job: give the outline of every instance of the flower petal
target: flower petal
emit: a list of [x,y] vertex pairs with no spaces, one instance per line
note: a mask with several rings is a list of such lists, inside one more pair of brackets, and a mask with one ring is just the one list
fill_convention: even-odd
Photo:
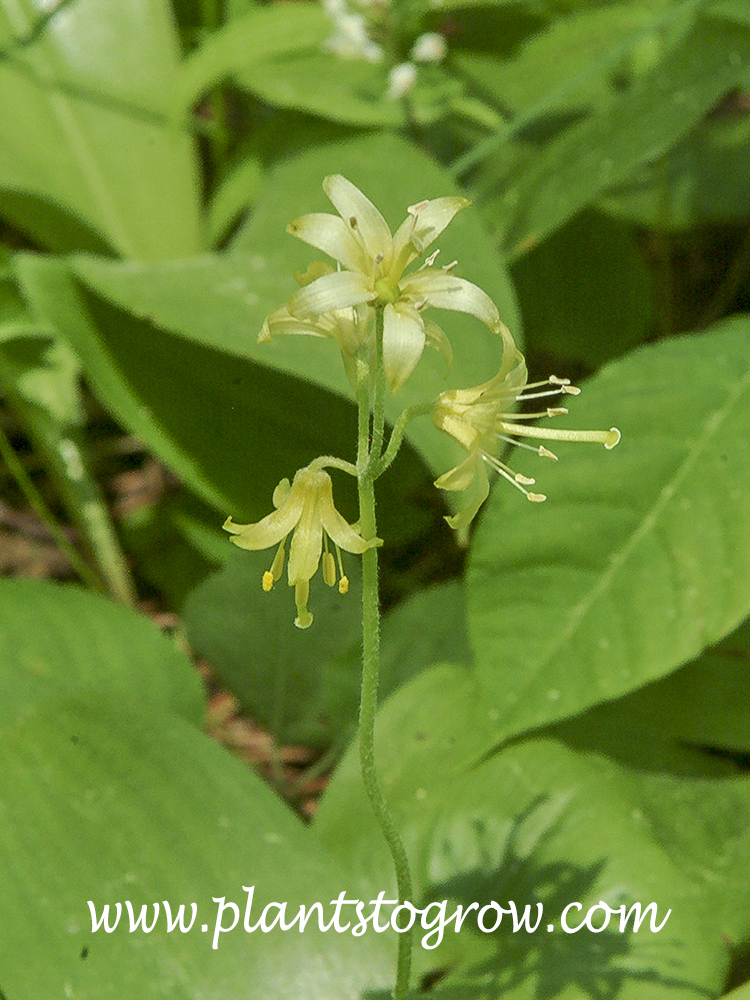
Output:
[[411,375],[423,352],[426,336],[424,323],[417,310],[407,303],[399,302],[394,305],[386,305],[384,312],[383,356],[386,377],[391,391],[395,392]]
[[292,488],[283,505],[255,524],[237,525],[229,517],[223,527],[234,535],[230,540],[240,548],[251,550],[261,550],[277,544],[290,533],[299,520],[303,510],[304,495]]
[[472,283],[448,273],[441,269],[426,268],[405,277],[400,283],[402,293],[417,301],[426,301],[430,306],[449,309],[474,315],[495,332],[501,333],[504,327],[495,304],[484,291]]
[[353,233],[361,238],[364,247],[371,258],[382,258],[385,270],[389,270],[393,254],[393,241],[389,227],[380,212],[366,196],[353,184],[340,174],[327,176],[322,185],[329,198]]
[[302,318],[311,318],[332,310],[346,308],[369,301],[376,297],[374,291],[368,287],[363,276],[356,272],[343,271],[323,276],[296,292],[286,306],[292,315]]
[[317,570],[322,552],[322,542],[323,530],[320,518],[319,502],[320,480],[331,478],[326,473],[303,470],[297,474],[295,485],[299,486],[304,496],[302,511],[292,538],[288,566],[288,579],[290,586],[310,580]]
[[446,228],[458,212],[471,203],[461,196],[438,198],[425,203],[424,207],[415,206],[414,210],[401,225],[394,236],[394,254],[397,258],[407,242],[411,241],[416,249],[415,257],[429,247]]
[[446,361],[447,369],[446,376],[450,371],[453,360],[453,354],[452,347],[448,338],[440,326],[431,321],[425,321],[426,340],[428,345],[441,353]]
[[303,320],[290,314],[286,306],[282,306],[273,310],[266,318],[258,338],[258,343],[265,343],[271,341],[275,336],[284,335],[308,335],[322,337],[333,335],[331,331],[323,328],[311,320]]
[[324,213],[314,213],[301,216],[288,224],[287,232],[330,256],[352,271],[358,271],[369,275],[370,267],[361,245],[354,237],[350,226],[340,217]]
[[356,554],[361,554],[373,546],[383,544],[380,539],[365,540],[357,530],[350,525],[335,507],[333,502],[332,487],[329,479],[329,485],[319,494],[319,514],[323,528],[335,544],[346,551]]

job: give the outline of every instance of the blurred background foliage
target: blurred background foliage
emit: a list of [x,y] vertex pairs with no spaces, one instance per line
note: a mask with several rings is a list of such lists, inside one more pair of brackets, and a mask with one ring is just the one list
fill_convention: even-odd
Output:
[[[296,632],[286,586],[264,596],[258,584],[269,554],[237,553],[219,528],[226,515],[255,521],[269,511],[274,485],[320,453],[352,458],[357,416],[335,344],[310,338],[255,342],[266,313],[288,299],[313,254],[283,232],[292,217],[328,208],[320,181],[338,171],[360,186],[395,228],[410,203],[457,192],[474,202],[440,238],[441,259],[489,292],[526,355],[533,379],[559,373],[584,384],[570,417],[575,426],[620,427],[624,439],[613,455],[562,446],[554,469],[514,455],[514,468],[539,479],[550,499],[541,508],[496,488],[466,549],[459,547],[443,519],[450,509],[431,483],[461,456],[426,420],[410,424],[406,445],[378,488],[384,618],[379,757],[387,790],[410,854],[420,899],[541,901],[551,921],[573,899],[672,908],[667,932],[525,937],[467,929],[417,957],[415,997],[656,1000],[748,995],[750,831],[750,10],[749,0],[302,0],[0,0],[0,569],[0,812],[0,910],[0,995],[7,1000],[236,997],[383,998],[392,980],[393,935],[226,935],[215,952],[200,934],[92,934],[86,902],[210,901],[253,880],[263,898],[311,903],[346,892],[366,900],[393,882],[349,749],[359,705],[358,567],[346,598],[313,581],[314,629]],[[468,316],[450,316],[453,368],[428,353],[386,412],[391,423],[405,406],[494,375],[500,344]],[[357,518],[352,484],[336,481],[337,501],[349,520]],[[264,781],[235,757],[260,765]]]

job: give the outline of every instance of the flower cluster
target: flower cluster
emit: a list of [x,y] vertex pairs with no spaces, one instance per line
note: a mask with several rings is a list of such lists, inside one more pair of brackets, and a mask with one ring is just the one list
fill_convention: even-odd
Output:
[[[345,59],[362,60],[372,63],[379,63],[385,58],[384,41],[386,48],[391,48],[386,40],[392,20],[389,9],[390,0],[323,0],[323,8],[332,23],[335,32],[324,42],[324,49]],[[416,83],[419,64],[440,63],[447,55],[447,45],[444,35],[431,31],[419,35],[411,47],[408,60],[393,66],[389,73],[386,97],[395,100],[405,95]]]
[[[558,377],[529,384],[526,363],[491,299],[477,286],[452,274],[455,263],[436,268],[437,251],[425,258],[424,253],[468,202],[457,196],[424,201],[410,207],[403,223],[393,234],[379,211],[359,189],[341,175],[327,177],[322,186],[339,214],[307,214],[288,224],[287,231],[335,260],[338,267],[317,260],[297,279],[302,288],[267,317],[258,339],[262,342],[287,333],[333,338],[339,345],[347,374],[356,388],[358,362],[365,361],[371,374],[381,361],[389,388],[395,392],[413,372],[427,343],[441,351],[450,364],[451,346],[443,330],[423,314],[430,306],[474,315],[503,339],[503,359],[497,375],[476,387],[443,392],[432,405],[432,422],[465,448],[466,458],[434,482],[439,489],[466,492],[465,506],[447,522],[463,536],[489,493],[488,468],[496,472],[533,502],[545,501],[545,495],[531,490],[536,480],[515,471],[497,456],[505,444],[533,450],[542,458],[557,459],[543,442],[552,440],[602,443],[609,450],[620,441],[619,431],[557,429],[528,423],[539,418],[567,415],[565,406],[547,406],[534,412],[515,413],[518,402],[578,395],[580,390]],[[263,576],[263,590],[270,590],[283,573],[288,535],[293,534],[288,563],[288,581],[295,589],[298,628],[308,628],[314,618],[308,609],[309,584],[322,560],[324,581],[344,593],[349,589],[339,550],[361,555],[382,541],[363,537],[358,525],[350,525],[334,507],[329,466],[356,476],[381,474],[395,452],[412,411],[406,411],[397,425],[387,450],[381,454],[382,432],[373,464],[371,455],[359,467],[329,456],[317,459],[297,472],[292,483],[283,479],[273,494],[274,511],[256,524],[237,525],[229,517],[224,526],[239,547],[256,550],[279,545],[270,569]],[[382,359],[376,346],[376,314],[382,316]],[[519,437],[535,439],[538,445],[519,441]],[[337,557],[329,550],[330,538]],[[425,414],[430,407],[415,408]]]

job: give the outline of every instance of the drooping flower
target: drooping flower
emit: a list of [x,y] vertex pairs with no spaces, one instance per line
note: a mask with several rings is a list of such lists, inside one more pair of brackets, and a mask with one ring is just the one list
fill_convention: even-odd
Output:
[[435,485],[444,490],[469,491],[467,504],[459,513],[446,519],[452,527],[464,533],[489,493],[488,465],[519,490],[531,501],[540,502],[546,499],[544,494],[529,491],[527,487],[535,485],[534,479],[515,472],[496,456],[502,442],[534,451],[542,457],[557,460],[557,456],[542,444],[535,446],[517,440],[518,436],[536,439],[602,443],[608,449],[614,448],[620,439],[620,431],[613,427],[609,431],[560,429],[527,425],[524,421],[567,414],[566,407],[550,407],[540,412],[517,414],[512,412],[512,406],[519,401],[579,394],[580,390],[570,384],[569,380],[553,376],[542,382],[528,383],[528,373],[523,355],[516,349],[503,362],[501,369],[494,378],[474,388],[448,391],[439,396],[431,413],[436,426],[450,435],[469,453],[467,458],[436,480]]
[[[365,540],[356,526],[351,526],[336,509],[333,502],[332,481],[324,466],[341,463],[321,457],[297,472],[292,483],[287,478],[280,482],[273,494],[274,511],[257,523],[245,525],[235,524],[230,516],[222,526],[234,536],[230,540],[242,549],[259,550],[279,545],[270,569],[263,574],[262,587],[268,592],[282,575],[286,554],[286,539],[293,532],[288,561],[288,584],[295,587],[297,611],[295,626],[304,629],[312,625],[313,615],[308,611],[309,582],[316,572],[322,557],[324,581],[331,587],[336,584],[338,567],[338,587],[341,594],[348,592],[349,581],[343,570],[340,549],[360,555],[370,548],[382,544],[380,539]],[[329,537],[336,551],[336,560],[328,545]]]
[[[304,285],[287,303],[288,315],[319,327],[323,316],[365,305],[384,308],[383,360],[389,387],[395,392],[413,371],[428,341],[449,357],[449,343],[437,324],[426,322],[422,314],[427,307],[443,308],[471,314],[512,343],[492,300],[477,286],[452,274],[455,263],[435,268],[436,251],[419,268],[407,274],[406,269],[426,251],[468,201],[461,197],[443,197],[411,206],[403,223],[393,235],[379,211],[360,190],[340,174],[326,177],[322,186],[340,215],[321,213],[307,214],[290,223],[286,231],[334,258],[342,269],[322,274]],[[313,332],[302,328],[295,332]],[[372,330],[366,332],[373,341]]]

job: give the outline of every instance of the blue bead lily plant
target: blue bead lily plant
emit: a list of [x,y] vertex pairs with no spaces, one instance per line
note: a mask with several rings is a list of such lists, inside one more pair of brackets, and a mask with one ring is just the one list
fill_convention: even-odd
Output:
[[[463,197],[445,197],[414,204],[394,234],[370,199],[342,175],[325,177],[323,188],[339,214],[307,214],[291,222],[286,230],[337,262],[314,261],[304,274],[295,275],[302,288],[266,318],[258,341],[289,334],[334,338],[340,349],[344,368],[355,392],[358,408],[358,435],[356,464],[333,456],[320,456],[279,484],[273,495],[274,510],[256,524],[240,525],[228,518],[224,526],[237,546],[255,551],[277,546],[276,555],[262,579],[263,590],[270,591],[287,566],[288,584],[295,588],[296,626],[306,630],[314,621],[308,607],[310,582],[321,563],[324,582],[344,593],[349,589],[340,550],[363,557],[363,664],[358,741],[363,782],[394,862],[400,902],[411,900],[411,878],[406,853],[379,784],[374,757],[374,731],[379,665],[378,539],[376,526],[374,482],[391,465],[410,420],[430,413],[435,426],[455,439],[467,452],[466,458],[435,481],[437,488],[465,493],[464,507],[447,522],[463,536],[491,489],[487,470],[493,470],[533,502],[544,501],[546,496],[529,490],[534,480],[515,471],[497,456],[507,443],[529,448],[548,460],[557,458],[544,442],[552,440],[599,442],[610,450],[619,442],[619,431],[554,429],[531,424],[536,417],[564,415],[568,409],[546,403],[579,392],[569,381],[552,376],[544,382],[529,383],[525,361],[490,297],[476,285],[454,274],[456,263],[436,267],[437,252],[425,253],[467,202]],[[386,391],[396,393],[413,372],[427,344],[452,360],[449,337],[426,313],[433,308],[473,314],[504,341],[501,368],[493,378],[476,387],[443,392],[437,399],[405,409],[386,442],[384,406]],[[332,481],[327,469],[337,469],[358,479],[359,522],[350,525],[334,506]],[[411,958],[411,933],[400,934],[394,1000],[406,1000]],[[514,414],[518,401],[544,399],[542,411]],[[537,442],[533,445],[518,441],[519,436]]]

